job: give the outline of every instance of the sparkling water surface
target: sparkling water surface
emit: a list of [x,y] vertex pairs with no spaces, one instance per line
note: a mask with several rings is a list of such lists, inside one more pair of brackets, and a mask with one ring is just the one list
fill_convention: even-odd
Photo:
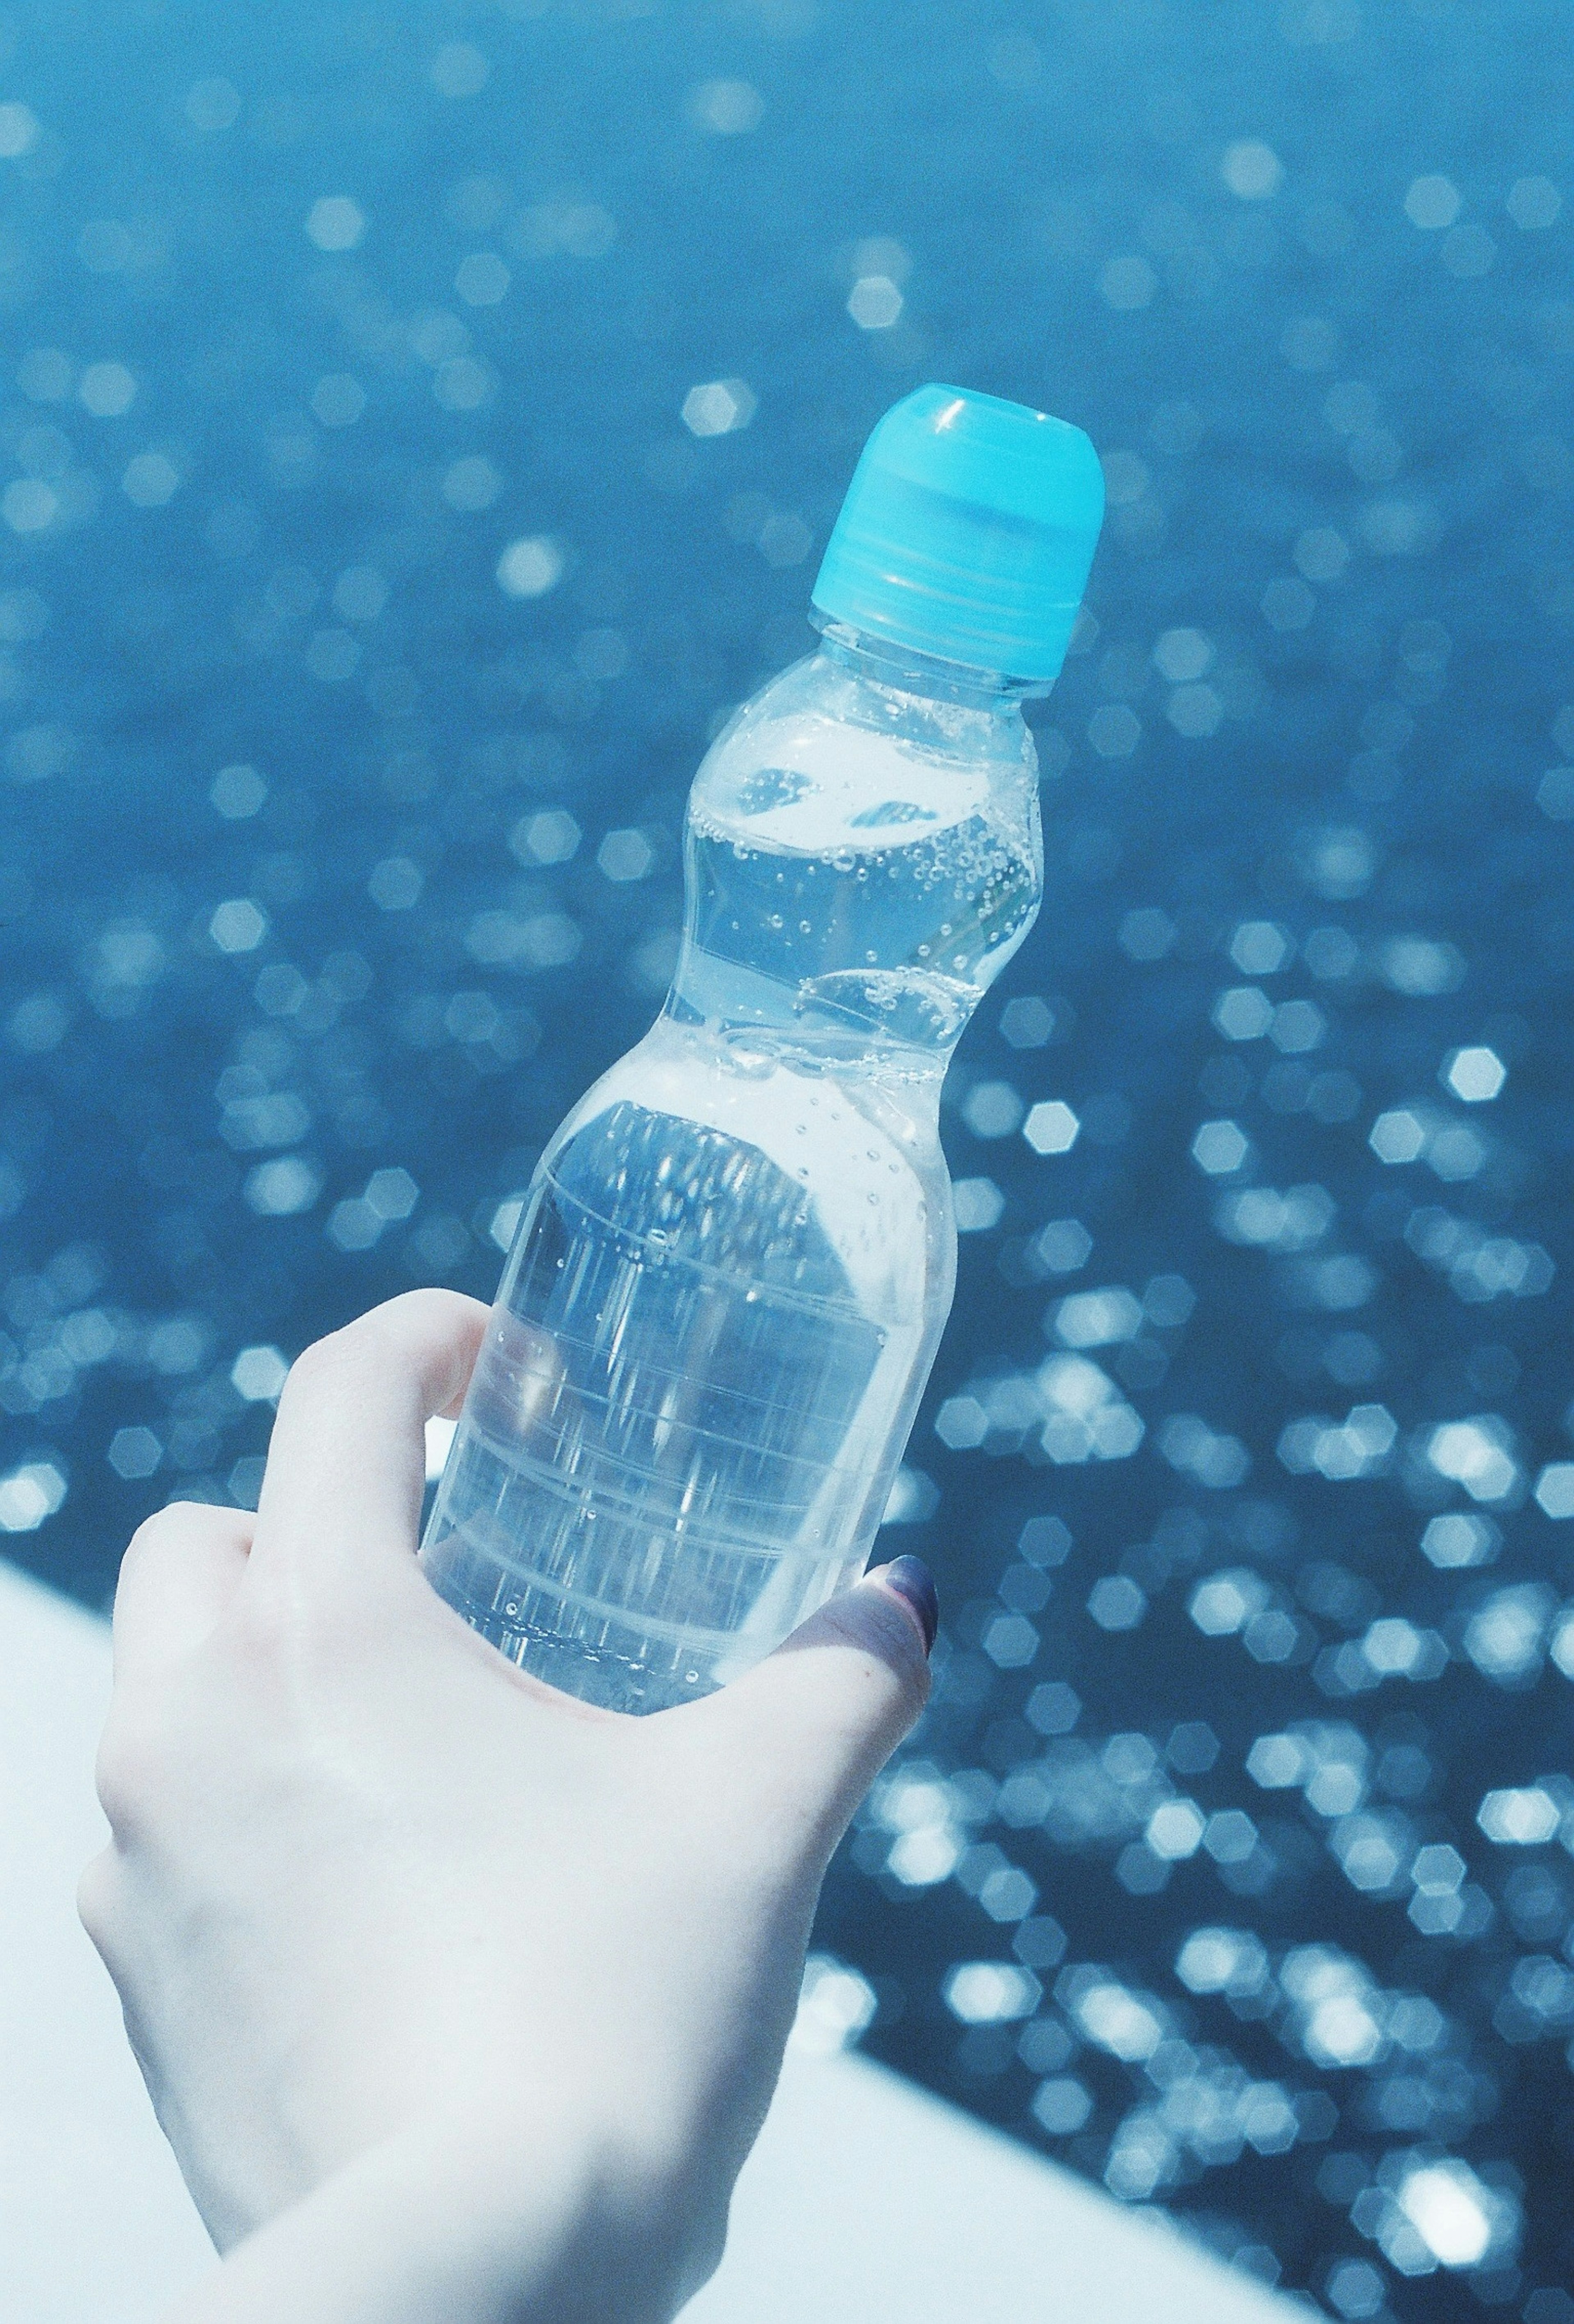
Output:
[[1567,2189],[1574,2161],[1574,1531],[1569,1164],[1574,1147],[1574,575],[1569,23],[1550,0],[1282,0],[1282,5],[608,1],[235,10],[24,4],[0,27],[0,677],[3,1235],[0,1514],[8,1554],[99,1605],[131,1526],[173,1493],[252,1501],[284,1360],[346,1314],[417,1280],[490,1294],[538,1152],[573,1100],[649,1023],[676,957],[681,799],[708,739],[766,675],[808,650],[807,590],[862,438],[890,401],[931,377],[1023,398],[1085,425],[1104,456],[1111,511],[1074,654],[1036,725],[1050,875],[1039,924],[964,1038],[943,1117],[964,1235],[958,1304],[881,1541],[930,1557],[946,1604],[934,1708],[861,1817],[826,1891],[810,2016],[1343,2319],[1574,2320]]

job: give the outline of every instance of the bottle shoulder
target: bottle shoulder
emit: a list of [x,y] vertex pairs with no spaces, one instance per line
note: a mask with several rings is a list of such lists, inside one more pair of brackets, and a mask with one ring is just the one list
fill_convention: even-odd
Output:
[[893,1321],[921,1312],[944,1270],[952,1231],[949,1179],[930,1107],[912,1111],[893,1091],[857,1086],[711,1026],[688,1028],[665,1016],[585,1093],[544,1152],[537,1172],[606,1222],[642,1232],[653,1202],[708,1220],[729,1250],[736,1237],[727,1217],[737,1205],[753,1213],[762,1235],[761,1264],[791,1261],[800,1234],[820,1238],[858,1305]]
[[822,1047],[810,1036],[789,1039],[751,1025],[690,1020],[669,1004],[643,1038],[600,1074],[562,1121],[542,1157],[542,1167],[587,1123],[621,1102],[705,1122],[741,1138],[780,1143],[782,1155],[799,1159],[792,1142],[806,1112],[846,1127],[845,1138],[856,1143],[856,1125],[861,1122],[924,1181],[946,1169],[939,1129],[939,1096],[944,1064],[914,1052],[908,1073],[895,1053]]
[[712,744],[697,773],[690,798],[690,821],[718,835],[815,854],[837,847],[862,853],[979,818],[1031,844],[1036,833],[1037,757],[1032,734],[1014,699],[955,701],[907,692],[822,651],[782,672],[739,710]]
[[753,756],[754,739],[761,731],[803,720],[885,739],[919,756],[955,766],[980,764],[1018,769],[1036,777],[1037,762],[1032,735],[1014,696],[981,691],[960,700],[906,687],[879,670],[822,650],[784,669],[737,709],[712,744],[701,767],[725,763],[742,752]]

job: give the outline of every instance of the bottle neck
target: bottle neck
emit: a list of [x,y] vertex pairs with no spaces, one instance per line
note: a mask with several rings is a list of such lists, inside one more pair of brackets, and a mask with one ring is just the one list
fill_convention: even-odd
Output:
[[1007,715],[1015,714],[1021,701],[1050,691],[1047,687],[1031,680],[1021,680],[920,652],[854,628],[811,609],[810,620],[821,634],[821,653],[864,681],[910,696]]
[[755,1055],[794,1059],[795,1069],[903,1090],[909,1112],[931,1111],[949,1056],[979,998],[1031,927],[1042,882],[1032,745],[1020,711],[1024,687],[958,663],[903,650],[842,623],[823,621],[821,650],[777,677],[718,735],[696,779],[686,829],[686,929],[667,1013],[674,1023],[708,1028],[745,1070]]

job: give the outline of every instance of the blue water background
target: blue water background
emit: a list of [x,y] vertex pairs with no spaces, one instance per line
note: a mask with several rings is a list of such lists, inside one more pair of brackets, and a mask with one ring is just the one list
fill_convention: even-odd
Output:
[[[1569,15],[1551,0],[1087,0],[288,5],[51,5],[14,7],[0,37],[0,579],[4,1472],[6,1553],[98,1607],[130,1527],[173,1493],[255,1501],[274,1358],[412,1281],[492,1292],[511,1199],[568,1102],[650,1019],[673,954],[685,787],[726,711],[809,645],[807,591],[859,443],[885,404],[929,377],[1022,398],[1084,425],[1106,458],[1112,508],[1077,650],[1039,725],[1050,869],[1042,922],[964,1042],[945,1119],[966,1222],[958,1305],[912,1447],[900,1545],[932,1560],[947,1609],[936,1707],[832,1874],[819,1941],[854,1974],[824,1992],[872,2052],[1133,2200],[1166,2202],[1226,2255],[1348,2317],[1503,2314],[1569,2324],[1574,1666],[1569,1204],[1574,924],[1574,312]],[[1069,1152],[1035,1152],[1023,1113],[1061,1100],[1079,1123]],[[1416,2173],[1441,2169],[1447,2253],[1414,2228]],[[1098,1459],[1085,1415],[1130,1405],[1142,1442]]]

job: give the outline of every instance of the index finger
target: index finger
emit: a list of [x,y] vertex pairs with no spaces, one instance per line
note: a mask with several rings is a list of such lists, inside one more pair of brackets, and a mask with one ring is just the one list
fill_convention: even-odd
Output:
[[252,1549],[252,1567],[262,1572],[286,1561],[300,1564],[304,1583],[413,1556],[424,1483],[424,1423],[461,1398],[473,1368],[489,1312],[480,1303],[455,1293],[428,1288],[402,1295],[307,1349],[292,1368],[282,1390],[269,1449]]

